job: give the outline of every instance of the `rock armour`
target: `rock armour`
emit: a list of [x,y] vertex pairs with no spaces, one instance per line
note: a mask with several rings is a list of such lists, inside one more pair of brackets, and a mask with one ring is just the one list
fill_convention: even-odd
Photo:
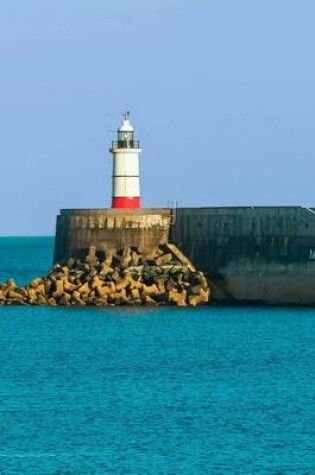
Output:
[[46,277],[34,279],[29,285],[19,288],[12,278],[0,286],[0,305],[74,305],[81,306],[92,305],[96,306],[117,305],[160,305],[195,306],[208,303],[210,296],[210,290],[206,279],[203,273],[195,269],[188,259],[173,245],[163,245],[153,250],[149,254],[136,248],[109,249],[101,256],[97,256],[94,247],[90,248],[86,259],[82,261],[71,258],[65,263],[55,265]]

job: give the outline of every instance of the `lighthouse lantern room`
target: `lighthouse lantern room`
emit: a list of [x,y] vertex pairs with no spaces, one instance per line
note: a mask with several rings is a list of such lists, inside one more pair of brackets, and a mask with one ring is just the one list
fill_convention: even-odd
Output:
[[129,120],[130,114],[128,111],[124,114],[124,118],[117,132],[117,141],[113,141],[110,151],[113,155],[113,178],[112,201],[112,208],[123,208],[136,209],[141,207],[139,177],[139,156],[141,152],[139,141],[134,141],[134,130]]

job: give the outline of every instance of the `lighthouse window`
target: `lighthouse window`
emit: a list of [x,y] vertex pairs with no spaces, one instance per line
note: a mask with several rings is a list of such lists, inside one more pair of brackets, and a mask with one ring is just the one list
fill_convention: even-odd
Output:
[[133,132],[119,132],[118,135],[119,140],[132,140],[133,136]]
[[118,140],[119,146],[126,147],[133,147],[133,132],[119,131],[118,134]]
[[118,138],[119,142],[126,142],[126,143],[134,141],[133,140],[133,132],[118,132]]

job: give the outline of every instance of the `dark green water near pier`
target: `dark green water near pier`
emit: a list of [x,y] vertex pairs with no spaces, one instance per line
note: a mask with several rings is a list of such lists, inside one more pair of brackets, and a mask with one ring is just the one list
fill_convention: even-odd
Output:
[[[0,307],[0,474],[7,474],[256,474],[315,474],[315,308],[222,308],[212,307],[192,309],[160,308],[80,308]],[[13,276],[21,285],[36,276],[45,274],[51,263],[53,243],[52,238],[0,238],[0,281]]]

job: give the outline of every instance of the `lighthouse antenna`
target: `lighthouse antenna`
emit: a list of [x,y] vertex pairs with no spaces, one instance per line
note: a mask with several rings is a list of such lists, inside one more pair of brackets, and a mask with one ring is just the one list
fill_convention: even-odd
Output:
[[130,112],[131,111],[127,110],[122,114],[125,120],[128,120],[130,116]]

